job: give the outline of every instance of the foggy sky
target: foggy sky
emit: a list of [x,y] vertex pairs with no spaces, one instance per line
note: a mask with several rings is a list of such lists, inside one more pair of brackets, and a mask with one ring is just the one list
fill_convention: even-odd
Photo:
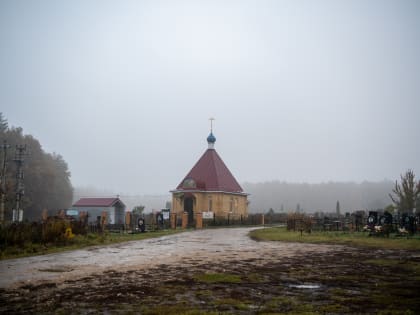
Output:
[[273,180],[314,183],[332,181],[395,180],[410,167],[420,178],[420,1],[304,1],[251,0],[225,1],[29,1],[0,0],[0,110],[12,126],[21,126],[26,134],[35,135],[46,151],[60,153],[69,165],[73,186],[92,186],[121,193],[143,194],[165,193],[176,187],[206,149],[210,117],[215,117],[214,132],[217,139],[215,148],[240,183]]

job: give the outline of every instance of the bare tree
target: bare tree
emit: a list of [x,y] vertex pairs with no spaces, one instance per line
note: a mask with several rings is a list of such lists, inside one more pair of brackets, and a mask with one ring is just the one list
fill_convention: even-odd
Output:
[[412,170],[408,170],[405,175],[401,175],[401,184],[396,181],[394,189],[392,190],[393,194],[389,194],[391,199],[399,210],[399,211],[404,212],[408,212],[416,208],[416,202],[420,195],[420,181],[416,182],[415,179],[415,175]]

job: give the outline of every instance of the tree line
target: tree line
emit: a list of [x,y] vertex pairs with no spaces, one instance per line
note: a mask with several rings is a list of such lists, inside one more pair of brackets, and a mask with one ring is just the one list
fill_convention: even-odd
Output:
[[[43,150],[39,141],[30,135],[24,135],[21,127],[9,127],[7,121],[0,111],[0,143],[3,147],[0,157],[1,165],[6,161],[5,174],[0,171],[1,178],[4,183],[4,190],[0,192],[5,194],[5,221],[11,221],[12,217],[12,211],[16,206],[16,201],[17,169],[15,160],[15,148],[19,145],[25,145],[26,149],[23,166],[23,176],[24,192],[22,199],[20,208],[24,210],[23,220],[40,220],[42,211],[45,209],[51,213],[56,213],[58,210],[70,207],[72,202],[73,193],[68,166],[62,156],[56,153],[48,153]],[[9,148],[4,149],[5,145]]]

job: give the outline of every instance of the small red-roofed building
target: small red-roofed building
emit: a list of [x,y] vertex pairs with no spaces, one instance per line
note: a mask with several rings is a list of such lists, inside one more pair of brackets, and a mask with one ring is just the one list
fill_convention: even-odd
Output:
[[89,222],[96,222],[100,219],[103,212],[107,212],[107,224],[125,224],[125,210],[126,206],[119,198],[115,197],[108,198],[98,197],[94,198],[80,198],[77,202],[73,204],[72,209],[76,210],[80,213],[81,212],[87,212]]
[[172,196],[172,212],[176,212],[179,218],[183,212],[187,212],[189,224],[191,225],[197,213],[203,213],[203,217],[208,219],[208,214],[218,217],[236,219],[248,217],[248,194],[244,192],[242,188],[232,174],[214,148],[216,139],[211,130],[210,134],[207,138],[208,148],[175,190],[171,190]]

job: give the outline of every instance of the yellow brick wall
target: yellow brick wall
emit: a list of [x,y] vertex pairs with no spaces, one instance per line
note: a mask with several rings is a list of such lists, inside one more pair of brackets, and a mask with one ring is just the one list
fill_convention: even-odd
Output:
[[[225,193],[218,193],[198,192],[193,194],[195,201],[193,207],[194,213],[208,211],[210,211],[209,206],[209,199],[213,200],[212,201],[212,210],[218,217],[222,216],[227,217],[230,212],[230,217],[237,218],[243,217],[247,217],[248,213],[248,203],[246,195],[240,195]],[[177,198],[177,194],[175,192],[172,196],[172,211],[180,215],[184,212],[184,206],[182,198]]]

